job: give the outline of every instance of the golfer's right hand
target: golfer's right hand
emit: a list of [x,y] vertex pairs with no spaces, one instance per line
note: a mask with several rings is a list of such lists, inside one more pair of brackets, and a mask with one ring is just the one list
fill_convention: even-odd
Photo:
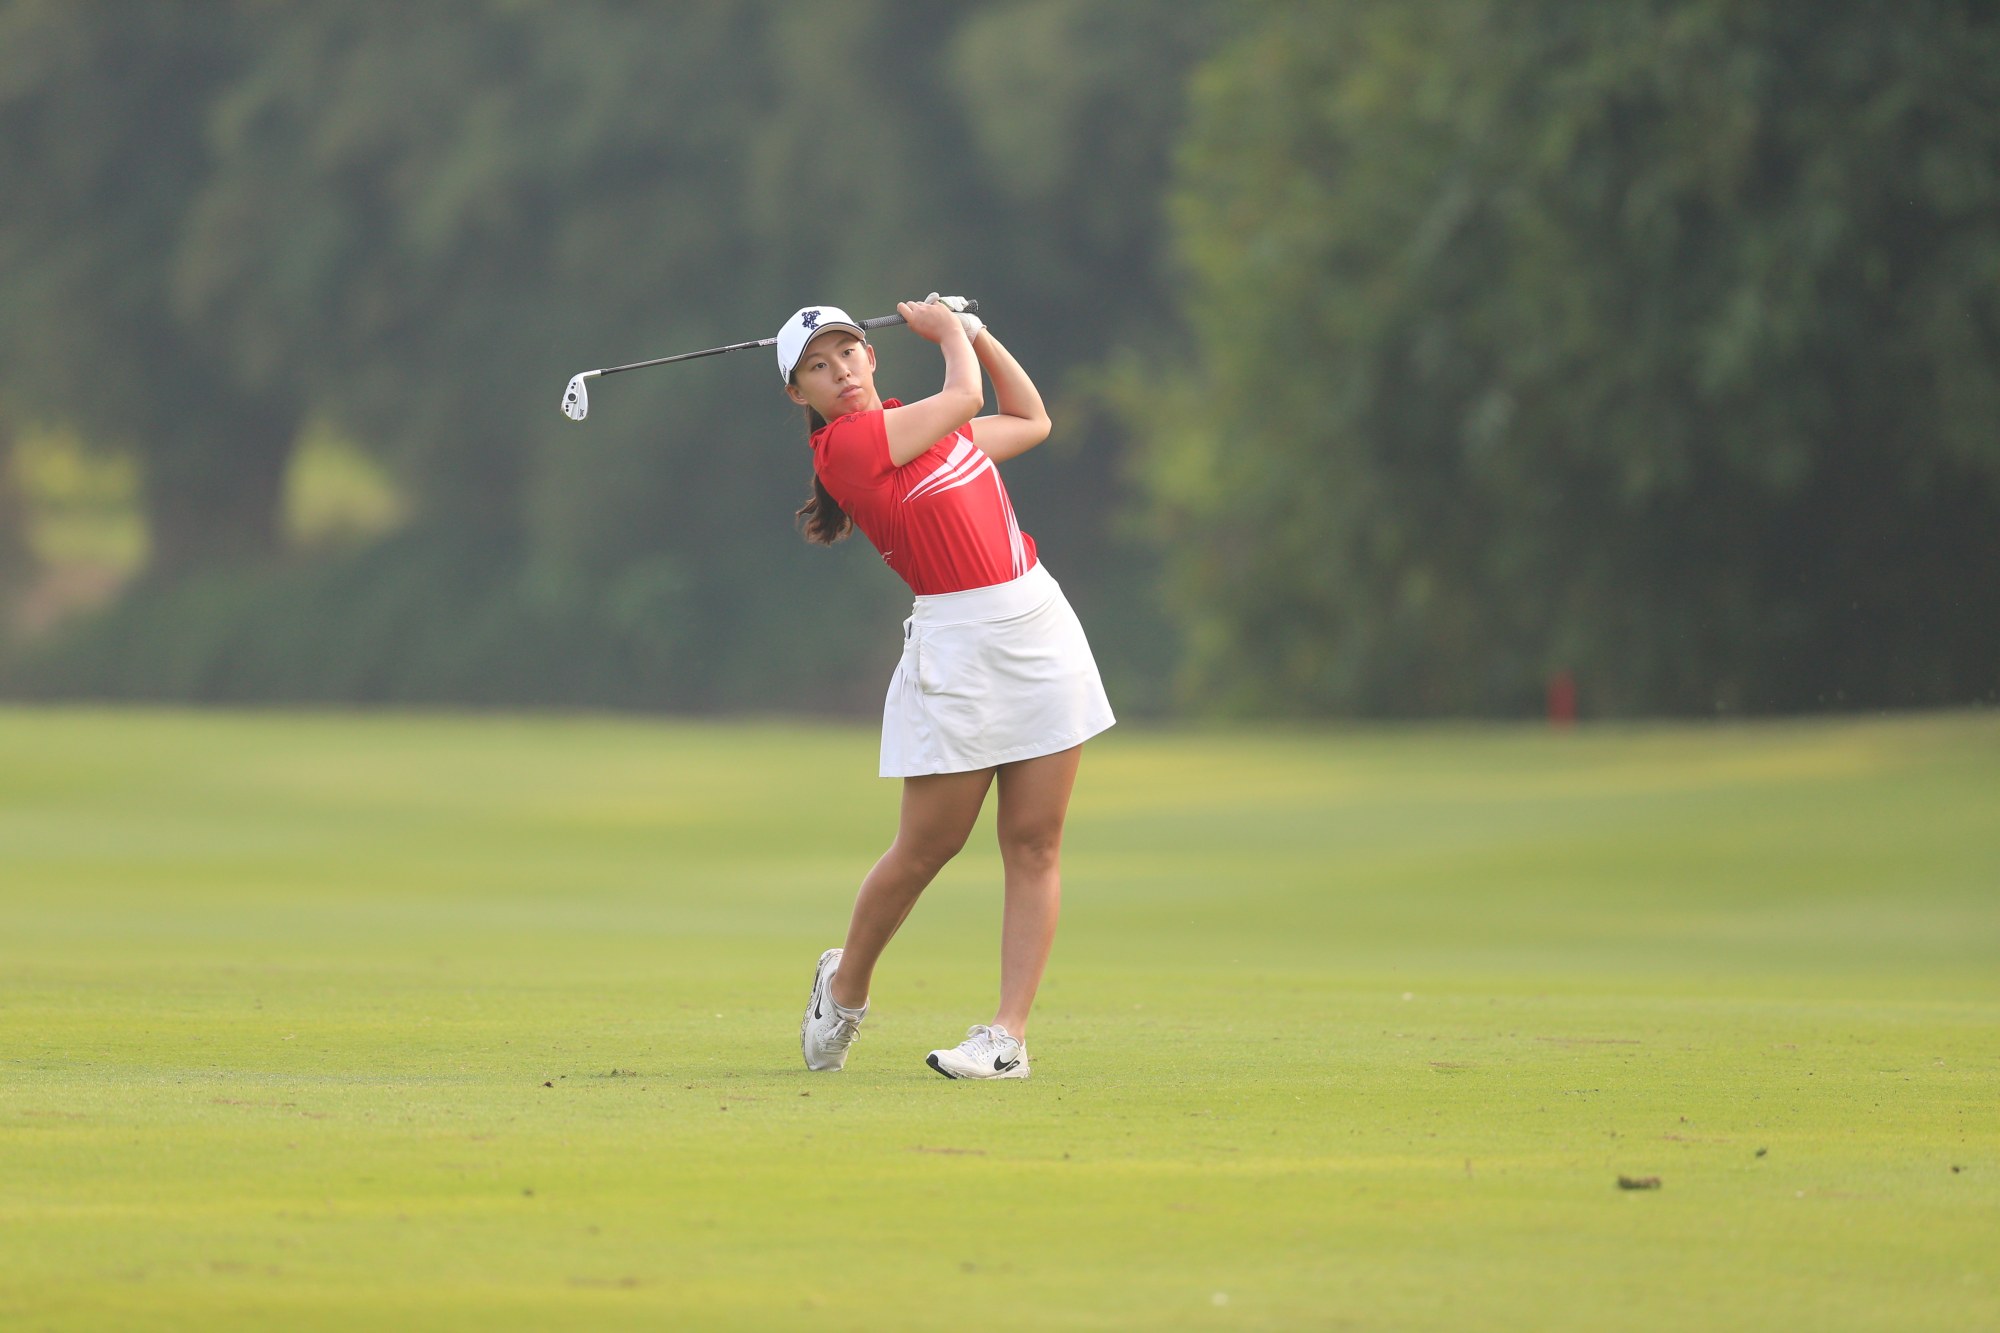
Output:
[[906,301],[898,303],[897,311],[912,330],[928,341],[940,344],[955,331],[963,336],[963,329],[958,315],[942,304]]

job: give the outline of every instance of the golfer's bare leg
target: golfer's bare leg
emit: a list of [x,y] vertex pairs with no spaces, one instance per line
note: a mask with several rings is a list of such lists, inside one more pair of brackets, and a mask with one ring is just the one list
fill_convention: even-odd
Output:
[[835,1002],[855,1009],[866,1003],[875,965],[927,885],[962,847],[973,826],[993,777],[993,769],[905,778],[899,827],[895,840],[864,879],[856,900],[838,970],[830,988]]
[[1058,753],[1005,765],[999,769],[998,833],[1005,877],[1000,1004],[994,1021],[1015,1037],[1024,1039],[1030,1010],[1052,948],[1060,905],[1060,850],[1065,817],[1081,755],[1081,745]]

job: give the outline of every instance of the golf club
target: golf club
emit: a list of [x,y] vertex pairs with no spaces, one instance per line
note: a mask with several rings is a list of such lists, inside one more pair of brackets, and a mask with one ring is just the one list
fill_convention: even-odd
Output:
[[[772,347],[777,341],[776,336],[766,339],[744,342],[639,362],[582,372],[572,377],[567,386],[562,403],[562,411],[573,420],[580,422],[587,416],[589,405],[586,381],[590,378],[747,349]],[[886,316],[859,321],[865,331],[906,322],[900,314]],[[940,301],[957,311],[976,313],[979,307],[976,300],[947,296]]]

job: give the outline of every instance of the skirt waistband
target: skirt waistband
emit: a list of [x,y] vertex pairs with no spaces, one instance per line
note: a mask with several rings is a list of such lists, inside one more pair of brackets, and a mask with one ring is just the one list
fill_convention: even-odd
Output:
[[1039,562],[1025,574],[1005,583],[951,593],[917,595],[911,619],[916,626],[928,628],[1009,618],[1035,610],[1059,591],[1058,586],[1043,564]]

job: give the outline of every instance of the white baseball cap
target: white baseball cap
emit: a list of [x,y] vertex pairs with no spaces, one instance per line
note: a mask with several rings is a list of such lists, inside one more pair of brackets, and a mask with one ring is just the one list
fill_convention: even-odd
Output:
[[808,344],[817,336],[831,329],[846,329],[865,341],[865,330],[843,310],[832,306],[821,305],[802,308],[786,321],[776,338],[776,353],[781,379],[789,383],[793,369]]

